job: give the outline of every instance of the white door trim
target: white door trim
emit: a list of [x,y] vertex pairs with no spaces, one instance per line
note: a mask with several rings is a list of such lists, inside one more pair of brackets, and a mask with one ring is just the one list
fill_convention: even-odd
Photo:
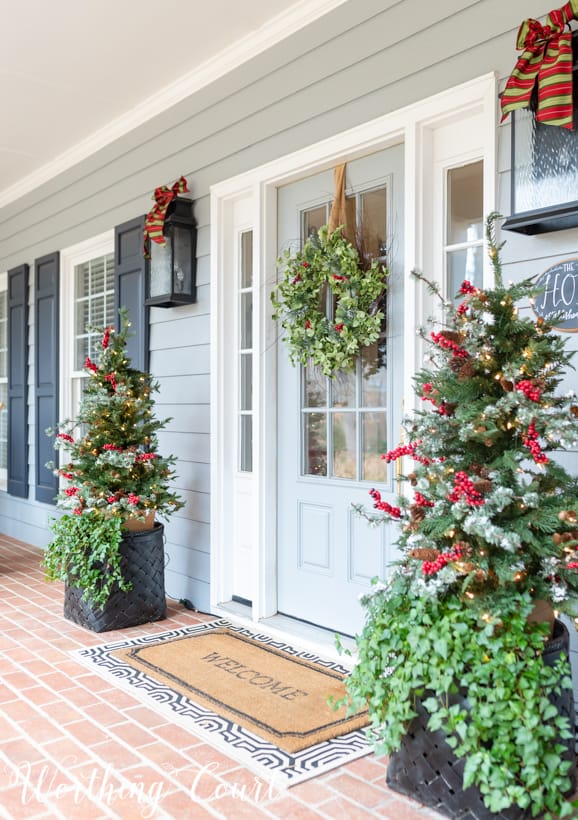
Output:
[[[255,431],[253,462],[256,502],[252,512],[256,539],[253,556],[255,572],[251,617],[254,622],[277,613],[276,578],[276,515],[277,499],[276,476],[276,325],[272,322],[269,295],[276,282],[277,233],[277,188],[289,182],[399,142],[405,144],[404,201],[405,224],[404,263],[407,271],[417,268],[428,271],[435,250],[431,227],[431,210],[433,133],[437,127],[475,112],[481,112],[485,130],[479,137],[485,172],[485,211],[495,208],[497,86],[495,73],[491,73],[282,157],[211,187],[211,580],[211,611],[228,613],[221,605],[230,600],[232,592],[224,522],[227,516],[225,454],[227,425],[230,414],[223,366],[229,342],[224,308],[227,290],[226,244],[235,199],[251,196],[253,213],[255,305],[254,340],[254,419]],[[413,280],[408,278],[404,299],[405,339],[403,392],[406,411],[413,405],[412,377],[421,356],[413,328],[425,319],[425,307]]]

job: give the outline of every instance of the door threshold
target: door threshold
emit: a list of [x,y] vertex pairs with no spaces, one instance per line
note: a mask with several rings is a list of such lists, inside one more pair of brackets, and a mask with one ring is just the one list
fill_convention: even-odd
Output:
[[228,618],[246,627],[255,630],[259,630],[271,637],[285,641],[298,649],[304,650],[350,668],[354,665],[356,654],[356,645],[354,638],[342,636],[341,640],[343,648],[351,652],[351,656],[344,654],[340,654],[335,644],[335,632],[285,615],[278,614],[256,621],[252,620],[251,607],[233,601],[229,601],[214,608],[213,613]]

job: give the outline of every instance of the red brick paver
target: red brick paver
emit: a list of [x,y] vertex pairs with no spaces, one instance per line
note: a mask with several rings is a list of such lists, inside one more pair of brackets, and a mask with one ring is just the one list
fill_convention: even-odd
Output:
[[63,585],[46,583],[40,565],[41,551],[0,534],[0,818],[8,820],[92,820],[211,818],[358,818],[377,817],[404,820],[435,818],[437,814],[390,791],[385,784],[386,762],[371,755],[288,789],[278,789],[175,723],[146,708],[141,701],[90,672],[72,658],[70,651],[119,638],[152,635],[200,622],[208,617],[171,604],[167,621],[113,633],[93,634],[62,618]]

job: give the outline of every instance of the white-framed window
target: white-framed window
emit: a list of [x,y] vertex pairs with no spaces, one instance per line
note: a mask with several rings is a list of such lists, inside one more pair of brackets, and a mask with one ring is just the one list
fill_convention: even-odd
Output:
[[239,360],[238,369],[239,386],[238,395],[238,460],[237,469],[241,472],[251,473],[253,469],[253,315],[253,230],[245,230],[240,233],[238,239],[240,246],[238,252],[239,263],[237,272],[238,282],[238,334],[237,343]]
[[7,273],[0,273],[0,490],[7,491],[8,429],[8,306]]
[[82,392],[86,376],[84,365],[87,356],[94,360],[97,356],[96,346],[100,337],[94,330],[114,323],[114,231],[109,231],[103,234],[62,251],[61,309],[60,384],[60,417],[74,417]]
[[483,250],[484,228],[484,174],[482,159],[446,169],[445,192],[446,211],[444,244],[445,264],[445,281],[446,293],[450,299],[455,298],[463,281],[467,280],[477,287],[483,287],[483,273],[484,257]]

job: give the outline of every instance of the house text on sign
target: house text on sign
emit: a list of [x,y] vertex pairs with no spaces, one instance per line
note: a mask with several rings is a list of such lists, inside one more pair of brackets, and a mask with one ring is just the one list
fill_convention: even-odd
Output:
[[568,332],[578,331],[578,259],[570,259],[559,263],[548,269],[537,278],[536,285],[541,291],[534,299],[532,306],[535,313],[549,323],[554,323],[557,330]]

